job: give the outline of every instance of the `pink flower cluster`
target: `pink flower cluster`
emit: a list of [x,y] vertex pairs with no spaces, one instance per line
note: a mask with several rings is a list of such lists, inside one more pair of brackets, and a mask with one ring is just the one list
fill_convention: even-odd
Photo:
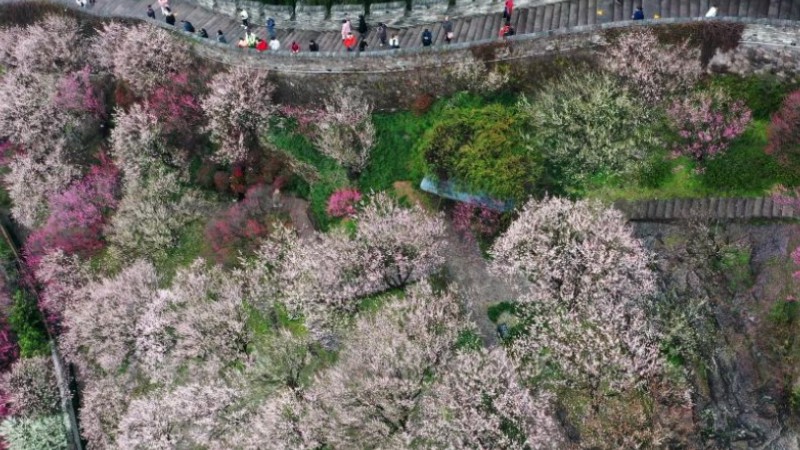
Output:
[[733,140],[744,132],[751,119],[751,111],[740,101],[732,101],[726,96],[718,92],[706,93],[704,92],[675,101],[667,110],[668,116],[678,133],[679,141],[675,151],[675,155],[687,155],[702,163],[702,162],[726,151]]
[[479,236],[490,236],[498,231],[500,215],[499,213],[483,206],[470,202],[463,202],[457,204],[452,213],[453,225],[456,231],[460,233],[465,239],[473,239]]
[[102,232],[108,212],[116,208],[118,200],[119,172],[117,168],[106,161],[101,165],[93,166],[87,175],[50,200],[50,216],[43,226],[31,234],[26,243],[25,251],[27,263],[31,269],[35,269],[44,255],[55,249],[62,249],[66,254],[79,253],[90,253],[103,248]]
[[106,110],[105,103],[92,83],[90,78],[91,70],[87,64],[83,69],[69,74],[60,80],[54,102],[57,107],[72,111],[86,112],[98,119],[104,118],[106,114]]
[[800,106],[800,91],[795,91],[788,95],[784,101],[780,110],[773,115],[768,130],[768,145],[766,149],[766,154],[775,155],[782,164],[794,166],[800,163],[800,150]]
[[329,216],[337,218],[354,216],[356,213],[356,204],[362,200],[362,194],[356,189],[346,188],[338,190],[331,195],[328,201],[327,208],[327,212]]
[[288,104],[284,104],[279,107],[279,111],[283,116],[294,119],[297,121],[300,133],[312,132],[314,126],[320,123],[327,114],[324,110],[312,108],[295,106]]

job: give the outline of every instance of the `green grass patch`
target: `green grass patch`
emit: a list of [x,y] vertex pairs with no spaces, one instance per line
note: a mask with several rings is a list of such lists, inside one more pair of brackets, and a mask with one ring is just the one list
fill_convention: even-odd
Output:
[[771,115],[779,109],[785,97],[796,85],[789,83],[771,74],[743,76],[732,74],[724,74],[711,77],[708,82],[700,86],[700,90],[712,87],[719,88],[728,93],[732,98],[742,100],[752,110],[754,119],[769,119]]
[[16,290],[13,295],[13,303],[10,309],[8,321],[11,329],[16,337],[20,350],[20,356],[24,358],[39,356],[46,356],[49,352],[49,346],[47,333],[45,327],[41,314],[37,308],[36,299],[21,290]]
[[359,302],[358,310],[362,312],[374,312],[379,310],[387,303],[396,299],[404,298],[405,294],[404,289],[392,289],[390,290],[378,293],[362,298]]
[[209,254],[209,247],[204,233],[205,225],[205,221],[195,221],[181,229],[176,245],[167,249],[163,257],[158,258],[155,262],[156,267],[158,271],[163,277],[164,282],[168,284],[178,269],[189,265],[198,258]]
[[515,304],[511,302],[503,301],[492,305],[487,308],[487,314],[489,318],[492,322],[497,323],[498,320],[503,313],[507,313],[513,315],[516,313],[516,308]]
[[481,337],[472,329],[465,329],[460,332],[458,336],[455,344],[455,348],[459,350],[469,351],[473,351],[478,350],[483,347],[483,343]]

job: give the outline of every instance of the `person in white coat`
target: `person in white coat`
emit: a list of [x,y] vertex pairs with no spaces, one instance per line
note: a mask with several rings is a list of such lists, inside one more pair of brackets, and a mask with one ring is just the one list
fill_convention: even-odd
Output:
[[717,4],[712,4],[712,5],[709,9],[705,15],[706,18],[712,18],[717,16],[718,8]]
[[269,42],[269,46],[270,50],[276,51],[280,49],[280,44],[276,37],[275,39],[274,36]]

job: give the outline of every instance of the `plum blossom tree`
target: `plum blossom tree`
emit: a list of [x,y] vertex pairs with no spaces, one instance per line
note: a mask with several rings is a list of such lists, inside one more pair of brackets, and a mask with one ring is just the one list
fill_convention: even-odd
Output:
[[237,443],[245,450],[283,450],[288,448],[300,450],[311,450],[319,448],[320,443],[315,440],[313,424],[306,420],[308,416],[308,403],[301,392],[284,389],[265,400],[242,429],[236,439]]
[[774,155],[785,168],[790,171],[795,171],[800,164],[800,155],[798,155],[800,147],[800,91],[796,91],[791,93],[785,98],[781,107],[772,117],[768,130],[768,145],[764,152],[770,155]]
[[250,151],[258,147],[258,135],[267,130],[269,118],[278,110],[271,100],[274,87],[267,77],[267,72],[247,69],[243,67],[236,67],[229,71],[220,73],[213,77],[210,83],[210,93],[202,100],[202,106],[208,119],[208,130],[213,138],[220,146],[216,154],[217,159],[222,162],[233,163],[245,160]]
[[82,392],[82,404],[79,412],[80,418],[81,434],[87,441],[86,449],[93,450],[116,448],[116,439],[118,426],[131,400],[131,392],[136,386],[131,381],[129,376],[108,376],[106,377],[92,377],[86,380],[86,385]]
[[4,42],[3,47],[8,46],[7,54],[11,55],[11,63],[14,68],[24,73],[64,73],[80,69],[85,61],[85,45],[83,45],[83,35],[78,21],[74,18],[61,15],[49,15],[39,22],[28,26],[15,35],[13,39]]
[[107,112],[105,101],[98,87],[91,79],[91,67],[87,65],[82,69],[67,74],[59,80],[55,97],[53,100],[55,106],[60,109],[65,109],[69,111],[99,120],[105,118]]
[[322,442],[335,448],[370,447],[382,446],[410,431],[412,417],[420,397],[427,390],[429,375],[452,359],[454,343],[460,330],[464,325],[457,297],[451,292],[436,294],[428,284],[423,283],[413,288],[406,299],[388,305],[376,315],[360,317],[339,355],[339,363],[320,375],[307,395],[318,420],[315,432]]
[[441,371],[441,375],[421,401],[419,415],[409,433],[417,446],[427,448],[487,448],[506,449],[529,448],[535,449],[564,448],[564,442],[550,411],[548,395],[534,395],[521,384],[516,374],[516,365],[501,347],[490,350],[481,350],[459,354]]
[[680,138],[675,153],[689,156],[702,163],[726,151],[732,141],[744,132],[751,119],[751,112],[742,101],[735,101],[722,91],[716,90],[690,95],[675,101],[667,110],[667,115],[677,131]]
[[367,166],[375,138],[375,129],[371,119],[372,107],[360,92],[355,89],[337,89],[325,103],[325,108],[321,113],[313,134],[313,140],[317,148],[324,154],[332,158],[353,173],[358,174]]
[[585,390],[597,400],[605,390],[619,391],[639,386],[663,372],[659,346],[659,334],[645,313],[646,299],[655,292],[655,277],[649,266],[652,258],[640,241],[635,238],[621,213],[591,201],[570,201],[556,197],[526,204],[519,217],[497,241],[490,252],[494,258],[492,270],[508,277],[522,277],[530,288],[520,296],[518,303],[526,332],[512,343],[511,353],[519,361],[528,379],[538,378],[555,368],[561,377],[554,378],[555,385]]
[[60,248],[43,256],[40,261],[35,272],[35,278],[41,289],[39,297],[39,307],[45,315],[49,325],[59,325],[65,308],[77,299],[79,290],[91,280],[87,265],[76,254],[68,255]]
[[89,283],[81,292],[81,298],[66,306],[63,323],[65,330],[60,337],[60,345],[66,358],[80,367],[87,373],[112,373],[118,370],[129,360],[138,337],[137,323],[147,309],[154,303],[154,299],[157,295],[159,278],[152,264],[141,261],[137,261],[113,277]]
[[36,417],[54,414],[60,411],[60,396],[57,381],[53,370],[52,363],[48,357],[39,357],[23,358],[14,363],[10,371],[2,375],[0,379],[0,389],[10,394],[10,403],[12,412],[15,416],[30,417]]
[[134,450],[167,450],[177,448],[234,448],[227,440],[243,424],[243,416],[238,405],[244,399],[241,391],[217,383],[203,384],[193,383],[170,390],[159,390],[146,397],[133,400],[120,422],[117,441],[118,447]]
[[[167,84],[174,74],[191,73],[194,57],[186,41],[174,38],[168,31],[146,24],[128,27],[112,21],[98,30],[98,34],[91,46],[91,50],[100,65],[109,70],[119,79],[124,81],[136,95],[146,95],[156,86]],[[143,51],[143,42],[150,48],[155,48],[159,51]]]
[[143,104],[134,104],[127,110],[117,110],[114,116],[115,126],[111,134],[111,153],[115,163],[120,168],[127,183],[135,184],[156,166],[161,165],[173,166],[177,168],[184,166],[185,158],[181,151],[175,151],[167,146],[165,136],[162,130],[163,126],[156,115]]
[[656,35],[650,28],[640,27],[623,34],[610,46],[606,50],[606,55],[602,60],[606,70],[622,78],[632,88],[639,91],[648,102],[655,103],[672,94],[688,91],[697,81],[702,73],[699,50],[690,47],[688,40],[680,44],[668,46],[660,44]]

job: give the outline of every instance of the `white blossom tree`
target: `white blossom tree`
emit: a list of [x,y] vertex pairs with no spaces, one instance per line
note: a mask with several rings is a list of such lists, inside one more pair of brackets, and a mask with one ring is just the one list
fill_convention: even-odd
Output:
[[80,418],[81,434],[87,441],[87,450],[99,450],[116,448],[116,438],[119,423],[125,413],[132,398],[132,391],[137,387],[128,376],[120,376],[94,377],[84,380],[86,384],[82,392],[82,400],[79,412]]
[[35,277],[41,288],[39,306],[48,313],[60,318],[67,306],[72,304],[79,299],[79,290],[91,280],[88,268],[77,255],[67,255],[59,249],[44,256],[35,271]]
[[61,15],[48,15],[43,19],[20,30],[7,41],[0,45],[7,48],[13,67],[24,73],[64,73],[80,69],[85,62],[86,52],[83,43],[83,36],[78,21],[74,18]]
[[313,140],[319,151],[335,160],[353,173],[358,174],[366,168],[375,139],[375,129],[371,119],[372,106],[358,89],[337,89],[325,103],[324,109],[320,114],[313,136]]
[[111,135],[111,153],[116,166],[120,168],[125,178],[126,183],[137,183],[156,166],[166,163],[171,163],[174,153],[168,150],[157,117],[143,105],[138,103],[133,105],[127,110],[117,110],[114,116],[115,125]]
[[210,83],[210,93],[202,100],[202,106],[208,118],[208,129],[213,139],[220,145],[216,155],[218,160],[229,163],[245,160],[250,152],[259,145],[259,135],[267,130],[270,117],[275,113],[276,108],[271,99],[274,87],[267,77],[267,72],[237,66],[229,71],[220,73],[213,77]]

